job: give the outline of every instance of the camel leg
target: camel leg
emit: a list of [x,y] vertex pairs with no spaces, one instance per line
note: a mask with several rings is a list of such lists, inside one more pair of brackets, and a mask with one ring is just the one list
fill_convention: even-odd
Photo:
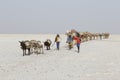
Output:
[[25,51],[23,49],[23,57],[25,55]]
[[28,55],[30,55],[30,47],[28,50]]
[[44,47],[41,48],[42,54],[44,53],[43,48]]
[[26,54],[26,48],[25,50],[25,56]]
[[47,45],[47,50],[49,50],[49,47]]
[[49,49],[50,51],[50,46],[48,47]]
[[50,50],[50,46],[48,46],[48,50]]

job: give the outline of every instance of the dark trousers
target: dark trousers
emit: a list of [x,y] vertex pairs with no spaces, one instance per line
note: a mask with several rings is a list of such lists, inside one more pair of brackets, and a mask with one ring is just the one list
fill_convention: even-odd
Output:
[[60,42],[56,42],[57,49],[59,50],[60,44]]
[[80,52],[80,43],[77,43],[78,53]]

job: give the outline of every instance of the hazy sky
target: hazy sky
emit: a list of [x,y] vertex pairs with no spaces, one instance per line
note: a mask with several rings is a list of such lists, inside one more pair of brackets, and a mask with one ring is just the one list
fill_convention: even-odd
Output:
[[82,31],[99,32],[109,32],[115,34],[120,34],[120,0],[0,0],[0,33],[32,33],[30,34],[37,33],[65,33],[67,29],[71,29],[73,28],[78,30],[79,31],[84,32]]

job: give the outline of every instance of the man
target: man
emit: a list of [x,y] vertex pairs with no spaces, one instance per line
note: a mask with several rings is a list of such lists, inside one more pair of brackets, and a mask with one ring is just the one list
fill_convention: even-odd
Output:
[[57,50],[59,50],[60,46],[60,41],[61,39],[59,34],[57,34],[55,38],[55,39]]
[[78,50],[78,54],[80,50],[80,45],[81,41],[80,37],[76,36],[74,36],[73,39],[76,40],[77,44],[76,45]]

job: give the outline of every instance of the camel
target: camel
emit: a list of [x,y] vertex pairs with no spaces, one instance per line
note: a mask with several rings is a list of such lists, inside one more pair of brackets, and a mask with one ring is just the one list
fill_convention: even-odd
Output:
[[38,50],[37,49],[38,53],[42,53],[43,55],[44,52],[43,47],[43,43],[42,45],[41,41],[37,41],[37,45],[36,43],[37,47],[36,47]]
[[42,41],[30,40],[31,46],[31,52],[34,53],[38,53],[36,54],[43,53],[44,53],[43,48],[43,44],[40,42]]
[[35,53],[39,54],[40,53],[44,53],[43,48],[43,43],[42,45],[41,41],[32,40],[28,41],[30,40],[26,40],[24,41],[19,41],[20,43],[21,48],[23,51],[23,56],[26,55],[26,51],[28,50],[28,55],[32,54],[30,53]]
[[28,49],[28,55],[32,54],[31,53],[30,50],[31,46],[29,41],[27,40],[25,41],[19,41],[20,43],[21,48],[23,51],[23,56],[27,55],[26,52]]
[[50,45],[51,47],[52,41],[49,39],[48,39],[44,42],[44,46],[48,49],[46,50],[50,50]]

